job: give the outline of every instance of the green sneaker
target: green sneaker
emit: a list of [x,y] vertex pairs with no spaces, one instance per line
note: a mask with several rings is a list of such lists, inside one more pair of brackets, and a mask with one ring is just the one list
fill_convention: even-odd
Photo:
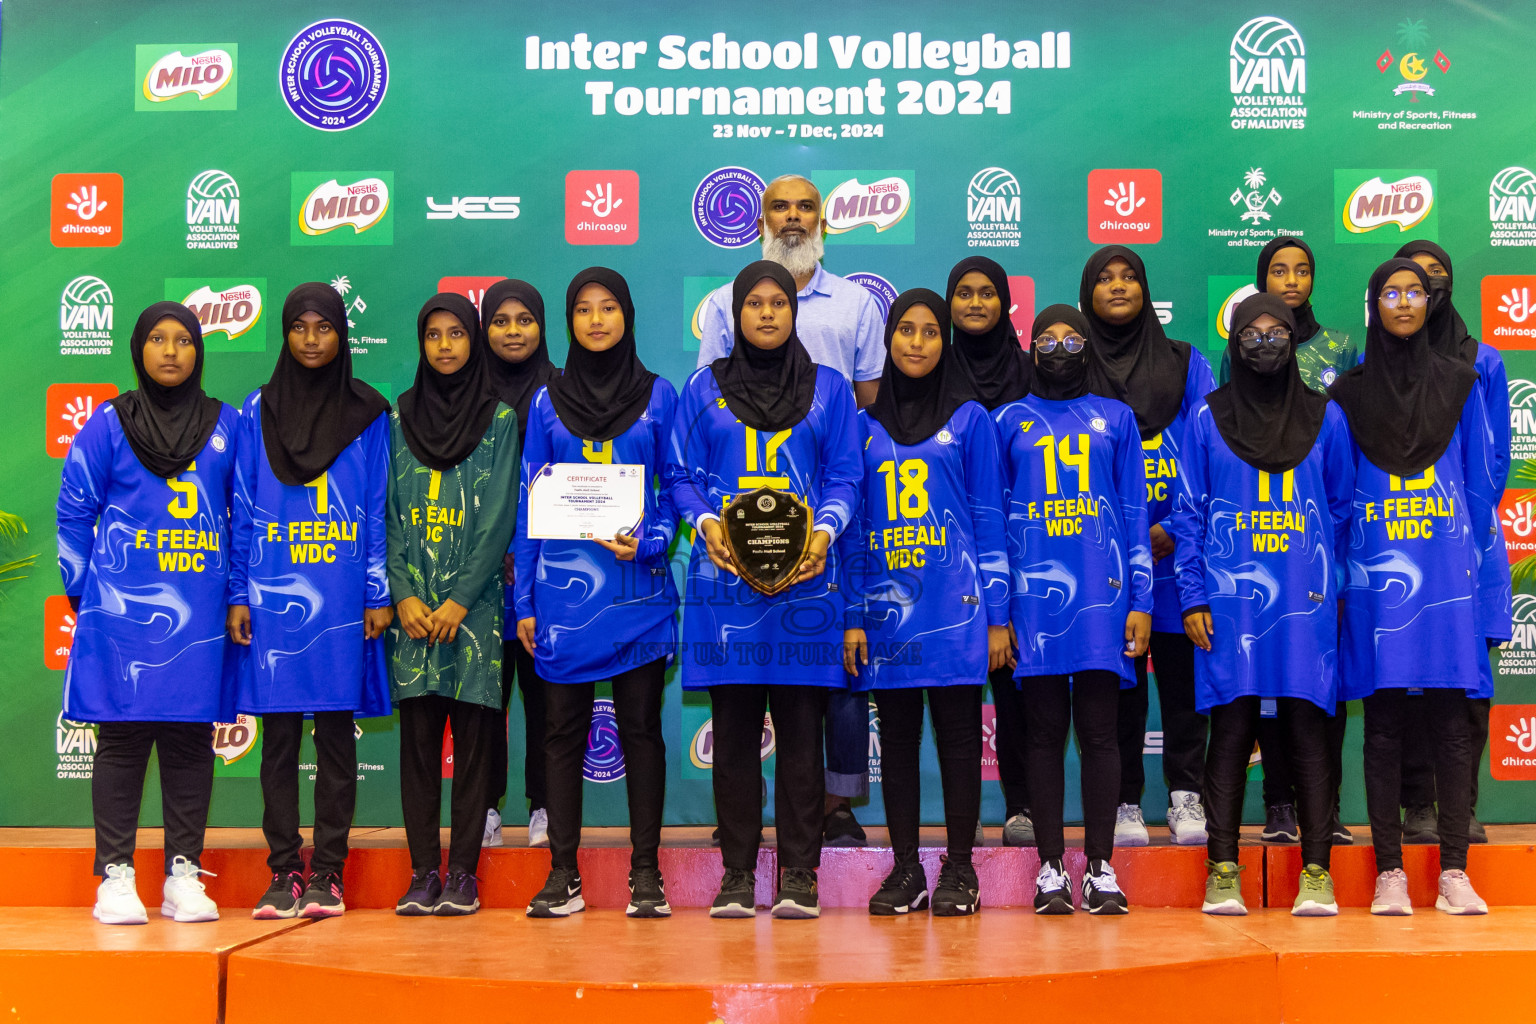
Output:
[[1245,868],[1231,861],[1215,862],[1207,860],[1208,877],[1202,911],[1208,914],[1226,916],[1246,916],[1247,912],[1240,885],[1240,874]]
[[1338,912],[1331,875],[1327,870],[1316,864],[1307,864],[1300,875],[1299,890],[1292,909],[1292,916],[1336,916]]

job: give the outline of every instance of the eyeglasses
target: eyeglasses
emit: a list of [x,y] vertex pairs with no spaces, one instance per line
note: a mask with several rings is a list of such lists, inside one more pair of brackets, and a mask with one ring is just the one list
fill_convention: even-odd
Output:
[[1276,328],[1266,332],[1261,332],[1256,329],[1249,328],[1239,331],[1238,340],[1243,347],[1252,350],[1266,344],[1276,345],[1283,344],[1289,344],[1291,337],[1289,330],[1282,328]]
[[[1068,353],[1076,354],[1082,351],[1085,345],[1085,339],[1072,333],[1059,341]],[[1057,346],[1058,340],[1054,335],[1044,334],[1034,340],[1033,347],[1044,353],[1051,353]]]
[[1405,292],[1397,288],[1386,288],[1380,294],[1380,300],[1388,306],[1398,306],[1401,299],[1405,298],[1409,306],[1416,308],[1426,306],[1428,299],[1428,294],[1424,289],[1417,287],[1411,287]]

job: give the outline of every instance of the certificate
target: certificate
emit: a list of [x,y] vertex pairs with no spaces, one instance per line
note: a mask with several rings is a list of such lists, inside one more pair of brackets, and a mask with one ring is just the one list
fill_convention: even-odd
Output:
[[532,539],[571,540],[612,539],[618,532],[633,533],[638,527],[644,512],[644,490],[647,484],[645,466],[637,464],[548,463],[535,471],[528,484],[527,535]]

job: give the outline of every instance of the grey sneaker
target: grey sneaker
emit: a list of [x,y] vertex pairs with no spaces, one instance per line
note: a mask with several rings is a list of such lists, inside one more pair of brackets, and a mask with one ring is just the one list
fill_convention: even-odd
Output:
[[1035,829],[1028,810],[1009,816],[1003,827],[1003,845],[1010,847],[1032,847],[1036,845]]
[[1139,805],[1127,804],[1119,804],[1117,810],[1113,841],[1115,847],[1135,847],[1149,845],[1149,834]]
[[1475,892],[1465,871],[1456,869],[1442,871],[1439,877],[1436,909],[1452,915],[1484,915],[1488,913],[1488,906]]
[[1230,861],[1217,862],[1206,860],[1208,874],[1202,911],[1207,914],[1222,916],[1246,916],[1247,910],[1241,889],[1240,876],[1245,867]]
[[1167,816],[1167,825],[1174,844],[1189,846],[1205,845],[1208,840],[1205,815],[1199,794],[1188,791],[1176,791],[1170,795],[1171,804]]
[[1405,872],[1399,868],[1378,873],[1375,890],[1370,910],[1373,915],[1384,916],[1411,916],[1413,911]]

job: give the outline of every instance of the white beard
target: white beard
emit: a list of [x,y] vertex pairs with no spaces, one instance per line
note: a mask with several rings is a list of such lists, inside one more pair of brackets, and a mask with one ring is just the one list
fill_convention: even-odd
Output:
[[765,229],[762,244],[762,259],[778,263],[796,278],[813,273],[824,254],[824,241],[819,231],[801,237],[777,235]]

